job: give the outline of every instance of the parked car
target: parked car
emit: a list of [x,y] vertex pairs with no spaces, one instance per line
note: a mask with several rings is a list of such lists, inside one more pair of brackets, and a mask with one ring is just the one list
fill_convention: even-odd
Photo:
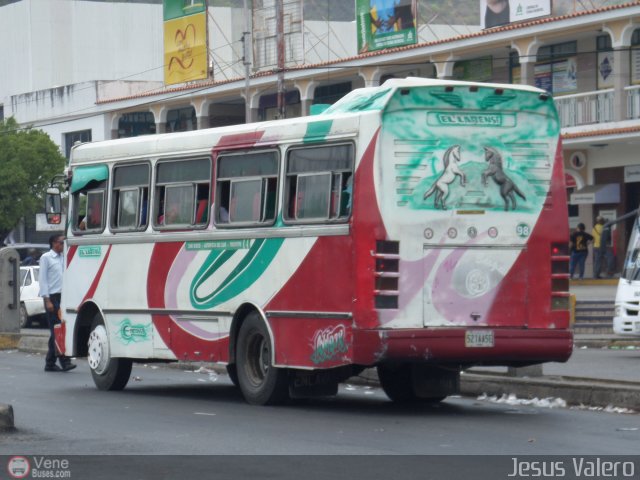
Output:
[[35,320],[41,325],[46,326],[46,320],[43,299],[39,295],[39,266],[20,266],[20,328],[27,328],[31,326]]
[[19,255],[21,265],[37,265],[40,257],[43,253],[47,252],[50,248],[48,244],[32,243],[17,243],[5,246],[0,244],[0,248],[13,248]]

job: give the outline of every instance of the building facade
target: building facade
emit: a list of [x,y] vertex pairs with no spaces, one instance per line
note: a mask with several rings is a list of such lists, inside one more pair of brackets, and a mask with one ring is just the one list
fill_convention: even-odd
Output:
[[[434,20],[422,2],[416,2],[416,43],[358,54],[356,36],[359,23],[352,18],[308,18],[306,0],[298,15],[290,14],[285,37],[286,64],[282,72],[265,58],[274,39],[256,20],[255,9],[273,7],[275,0],[255,1],[252,31],[253,58],[242,49],[246,14],[241,7],[220,7],[210,0],[208,10],[209,79],[165,87],[163,80],[163,57],[162,2],[158,0],[115,1],[75,0],[0,0],[0,30],[6,41],[0,43],[0,57],[7,68],[0,70],[0,115],[45,130],[67,156],[74,142],[197,129],[277,118],[279,77],[284,86],[285,117],[308,115],[313,104],[332,103],[353,88],[378,85],[389,78],[410,76],[535,85],[553,93],[561,118],[571,227],[582,221],[590,228],[598,214],[612,220],[640,206],[640,32],[640,2],[591,1],[588,9],[569,0],[557,0],[548,15],[484,29],[481,9],[461,23]],[[631,227],[631,220],[617,224],[612,244],[619,272]],[[249,82],[245,81],[245,62],[251,62]],[[333,0],[325,0],[327,12],[335,7]]]

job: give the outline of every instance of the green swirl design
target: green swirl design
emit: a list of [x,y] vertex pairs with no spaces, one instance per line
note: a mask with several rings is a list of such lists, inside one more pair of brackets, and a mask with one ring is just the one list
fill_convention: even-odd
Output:
[[210,309],[236,296],[248,288],[261,276],[272,261],[284,242],[284,238],[272,238],[268,239],[256,239],[238,264],[213,292],[201,296],[196,293],[201,286],[225,264],[231,257],[237,253],[239,249],[212,250],[192,281],[190,289],[190,300],[193,307],[200,310]]

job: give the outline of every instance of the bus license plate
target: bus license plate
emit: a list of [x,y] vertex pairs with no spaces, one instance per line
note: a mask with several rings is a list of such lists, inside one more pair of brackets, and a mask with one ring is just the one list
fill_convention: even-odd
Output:
[[494,332],[491,330],[467,330],[465,336],[465,346],[474,348],[493,347],[494,345]]

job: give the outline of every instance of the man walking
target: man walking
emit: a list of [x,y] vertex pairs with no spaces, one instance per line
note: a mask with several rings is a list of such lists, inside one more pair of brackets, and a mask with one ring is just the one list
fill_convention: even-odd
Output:
[[[41,256],[40,261],[40,275],[39,279],[40,287],[40,294],[43,298],[50,332],[46,362],[44,370],[47,372],[66,371],[73,369],[77,366],[71,362],[69,358],[62,355],[58,355],[55,347],[54,325],[60,322],[59,315],[62,285],[63,280],[64,262],[63,249],[64,251],[64,236],[59,234],[50,236],[49,240],[50,250]],[[61,364],[60,368],[56,364],[56,356]]]

